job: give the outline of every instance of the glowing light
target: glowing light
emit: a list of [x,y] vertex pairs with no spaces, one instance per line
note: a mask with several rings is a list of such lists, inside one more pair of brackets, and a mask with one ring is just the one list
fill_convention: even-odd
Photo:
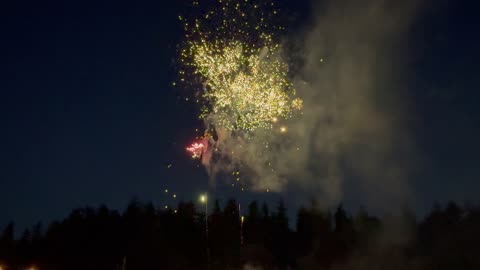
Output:
[[292,107],[297,110],[301,110],[303,107],[303,100],[302,100],[298,98],[297,98],[293,100],[292,103]]
[[206,202],[208,198],[207,199],[207,195],[203,194],[205,195],[201,195],[200,197],[200,201],[203,203],[205,203]]
[[173,198],[176,198],[178,196],[175,194],[173,194]]
[[242,214],[241,219],[241,223],[244,223],[244,216]]
[[280,127],[280,132],[282,133],[286,133],[287,132],[287,128],[285,126],[281,126],[283,127]]
[[164,192],[167,193],[168,193],[168,189],[165,189]]

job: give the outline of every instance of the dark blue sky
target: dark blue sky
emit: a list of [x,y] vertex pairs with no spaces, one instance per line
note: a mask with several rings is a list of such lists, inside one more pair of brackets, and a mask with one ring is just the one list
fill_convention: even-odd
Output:
[[[173,202],[164,193],[165,187],[175,191],[180,199],[191,200],[208,187],[206,174],[185,154],[183,146],[191,139],[193,129],[198,126],[195,107],[184,102],[170,84],[175,78],[175,47],[183,35],[176,17],[184,8],[176,1],[111,1],[11,1],[1,5],[0,82],[0,226],[12,219],[22,225],[63,217],[74,207],[103,204],[122,209],[133,196],[161,205]],[[480,6],[472,1],[435,1],[413,27],[409,44],[412,54],[409,98],[416,116],[411,125],[422,164],[412,180],[419,212],[428,209],[434,201],[456,200],[476,202],[479,194],[480,111],[479,104],[480,22],[478,11]],[[271,199],[273,195],[240,194],[219,185],[215,193],[221,197],[233,196],[245,198]],[[291,1],[291,12],[305,12],[305,2]]]

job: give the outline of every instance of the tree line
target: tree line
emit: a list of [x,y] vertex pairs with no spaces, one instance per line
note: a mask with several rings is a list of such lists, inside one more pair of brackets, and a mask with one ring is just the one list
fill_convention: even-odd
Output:
[[354,214],[348,213],[341,205],[331,210],[321,209],[315,202],[298,210],[294,224],[289,224],[286,207],[281,200],[271,211],[267,204],[254,201],[249,204],[245,217],[241,216],[237,202],[231,198],[222,207],[217,199],[206,219],[205,210],[190,202],[180,202],[175,209],[156,209],[153,204],[133,200],[123,212],[101,206],[97,208],[87,207],[73,210],[65,219],[53,222],[45,227],[40,223],[24,231],[19,238],[15,237],[15,227],[13,223],[6,225],[0,237],[0,266],[1,270],[10,269],[68,270],[84,269],[121,270],[166,269],[399,269],[480,269],[480,208],[471,206],[461,207],[452,202],[444,206],[437,205],[423,219],[418,220],[411,211],[403,210],[397,215],[380,219],[362,209]]

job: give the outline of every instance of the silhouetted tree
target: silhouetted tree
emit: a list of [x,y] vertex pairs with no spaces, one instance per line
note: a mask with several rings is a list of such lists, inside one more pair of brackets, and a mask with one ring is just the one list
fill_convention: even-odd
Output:
[[288,224],[287,211],[285,206],[283,200],[279,200],[276,211],[272,217],[272,226],[271,230],[272,238],[270,249],[272,250],[272,255],[277,258],[276,263],[276,268],[281,269],[285,269],[291,264],[293,264],[294,258],[291,254],[294,254],[294,250],[292,249],[290,229],[289,230]]
[[[265,202],[259,211],[258,202],[250,202],[248,213],[243,224],[244,242],[240,243],[241,235],[239,209],[237,202],[231,198],[222,210],[217,200],[209,217],[205,217],[203,207],[198,212],[194,203],[181,201],[175,209],[156,209],[153,204],[132,200],[123,213],[108,209],[104,204],[97,208],[88,207],[75,209],[65,219],[51,223],[44,232],[40,223],[25,231],[15,240],[14,223],[9,223],[0,234],[0,264],[7,264],[9,269],[23,269],[33,264],[42,269],[54,270],[107,269],[207,269],[207,254],[211,255],[209,269],[241,269],[245,263],[265,269],[353,269],[480,269],[480,208],[471,205],[463,208],[451,201],[444,207],[438,205],[418,224],[413,212],[407,208],[396,212],[402,214],[396,219],[389,219],[384,222],[370,214],[363,208],[352,218],[341,205],[336,210],[333,217],[327,209],[322,209],[314,200],[309,208],[301,207],[297,213],[296,231],[292,231],[288,225],[287,210],[283,201],[279,201],[274,211],[270,212]],[[405,241],[400,244],[387,244],[392,237],[414,237],[413,241]],[[394,220],[394,236],[386,227]],[[209,226],[209,242],[206,238],[206,219]]]
[[14,241],[15,227],[13,222],[10,222],[4,229],[1,235],[0,240],[0,260],[9,263],[14,263],[16,258],[15,257],[15,243]]

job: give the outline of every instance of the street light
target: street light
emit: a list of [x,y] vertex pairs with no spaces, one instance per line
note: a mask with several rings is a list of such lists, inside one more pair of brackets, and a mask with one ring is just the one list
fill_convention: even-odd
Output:
[[210,260],[209,256],[210,256],[209,252],[208,233],[208,197],[206,193],[200,196],[200,201],[205,204],[205,226],[206,244],[207,262],[207,269],[210,269],[209,264],[209,260]]
[[208,238],[208,197],[206,193],[200,196],[200,201],[205,204],[205,228],[207,236]]
[[243,231],[244,217],[245,216],[241,215],[240,222],[240,244],[243,245]]

